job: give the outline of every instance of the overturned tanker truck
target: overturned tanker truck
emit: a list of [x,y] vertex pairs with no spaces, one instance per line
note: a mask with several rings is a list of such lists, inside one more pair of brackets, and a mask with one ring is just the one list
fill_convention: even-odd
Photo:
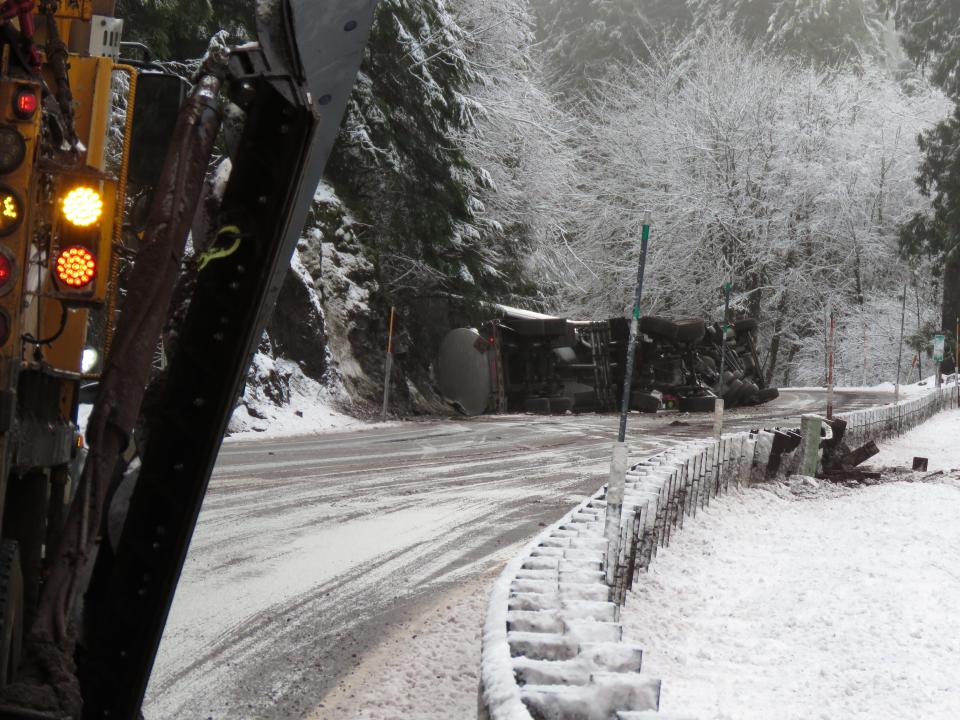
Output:
[[[497,318],[483,323],[480,329],[460,328],[450,331],[441,343],[437,367],[438,382],[443,395],[456,409],[467,415],[513,412],[549,413],[614,411],[619,409],[625,373],[629,324],[625,318],[615,318],[599,321],[578,321],[499,306]],[[653,316],[641,317],[637,361],[632,369],[631,410],[655,412],[662,407],[675,407],[683,412],[711,411],[721,393],[727,407],[763,404],[779,396],[778,390],[766,384],[756,349],[757,321],[744,317],[726,326],[697,319],[674,320]]]

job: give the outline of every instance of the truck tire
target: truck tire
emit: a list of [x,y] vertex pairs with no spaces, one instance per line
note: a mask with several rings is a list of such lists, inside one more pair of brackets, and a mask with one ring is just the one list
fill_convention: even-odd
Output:
[[576,412],[582,412],[595,410],[599,409],[600,404],[598,400],[596,392],[592,391],[582,391],[580,392],[575,392],[572,397],[573,403],[572,409]]
[[527,413],[548,415],[551,411],[550,398],[527,398],[523,403],[523,412]]
[[573,399],[566,397],[555,397],[548,400],[551,414],[564,414],[572,409],[573,405]]
[[683,319],[675,321],[677,328],[675,339],[680,343],[695,344],[700,343],[704,338],[706,334],[706,325],[704,321],[697,319]]
[[21,572],[18,543],[10,540],[1,540],[0,545],[0,687],[10,685],[20,661],[22,645],[24,606],[23,601],[23,576]]
[[749,380],[744,380],[744,386],[743,394],[740,400],[740,404],[747,406],[750,406],[759,404],[759,389],[756,384]]
[[681,412],[712,412],[715,407],[715,397],[711,396],[693,396],[691,397],[680,397],[678,404],[678,410]]
[[630,398],[630,409],[644,413],[656,413],[660,406],[660,401],[654,396],[648,393],[641,391],[632,391]]
[[773,400],[780,396],[778,388],[772,387],[770,388],[764,388],[759,390],[758,397],[758,404],[762,404]]
[[641,332],[654,337],[670,341],[675,341],[678,329],[675,323],[669,319],[655,316],[644,316],[640,318],[639,327]]
[[723,396],[726,408],[730,408],[734,407],[739,403],[739,399],[742,393],[744,382],[734,377],[732,377],[724,381],[723,388]]

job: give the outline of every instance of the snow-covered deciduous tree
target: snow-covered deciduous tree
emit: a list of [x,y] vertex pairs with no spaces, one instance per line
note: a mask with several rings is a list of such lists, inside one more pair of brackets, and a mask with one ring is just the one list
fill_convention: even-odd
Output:
[[521,305],[544,297],[551,289],[534,287],[529,280],[537,275],[531,268],[542,259],[535,255],[538,248],[554,245],[562,237],[569,196],[576,173],[577,118],[561,109],[557,97],[547,91],[542,69],[533,58],[535,39],[525,0],[474,0],[455,9],[468,37],[467,51],[471,62],[483,75],[483,81],[470,88],[469,94],[480,110],[474,130],[463,135],[467,158],[478,170],[478,213],[491,266],[504,280],[500,286],[489,285],[490,298]]
[[[631,293],[643,213],[652,210],[654,222],[644,313],[719,317],[722,284],[729,279],[735,284],[734,308],[761,320],[766,372],[773,382],[822,382],[824,312],[832,304],[843,327],[861,327],[868,320],[868,344],[878,321],[871,316],[907,273],[897,256],[896,227],[923,203],[910,177],[919,156],[909,138],[944,111],[944,98],[926,87],[911,95],[880,72],[867,69],[859,75],[822,70],[772,57],[721,31],[688,41],[608,86],[605,98],[590,117],[591,132],[583,153],[583,171],[589,179],[582,189],[570,246],[556,249],[573,269],[560,306],[576,306],[588,317],[621,312]],[[892,349],[884,342],[879,354],[888,359]],[[860,382],[860,371],[847,380]]]

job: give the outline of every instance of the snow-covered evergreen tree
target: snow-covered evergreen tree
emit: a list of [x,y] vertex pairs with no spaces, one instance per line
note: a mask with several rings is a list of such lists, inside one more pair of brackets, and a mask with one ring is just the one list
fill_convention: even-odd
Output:
[[882,52],[882,15],[874,0],[687,0],[699,24],[727,21],[748,40],[757,41],[769,48],[825,63],[859,61]]
[[485,275],[480,236],[474,217],[474,173],[465,156],[458,136],[473,125],[478,107],[464,93],[479,77],[464,55],[464,33],[449,12],[444,0],[381,1],[363,63],[346,115],[343,129],[326,174],[357,219],[369,227],[363,240],[377,258],[383,283],[393,292],[466,291]]
[[[938,330],[952,334],[960,314],[960,234],[957,230],[960,219],[960,91],[960,37],[957,30],[960,25],[960,3],[935,0],[885,0],[885,4],[892,12],[901,35],[902,44],[909,57],[929,74],[930,80],[944,90],[957,104],[952,115],[921,135],[918,140],[925,156],[917,180],[921,192],[931,200],[931,206],[916,214],[901,229],[901,247],[907,255],[913,257],[931,257],[936,260],[943,282],[942,308]],[[956,359],[948,352],[947,369],[956,367]]]
[[531,5],[537,21],[537,34],[546,53],[548,67],[555,86],[566,90],[589,91],[596,80],[604,78],[619,65],[647,58],[651,47],[655,46],[672,28],[686,27],[690,19],[684,0],[651,0],[642,3],[635,0],[532,0]]
[[960,38],[957,31],[960,26],[960,3],[944,0],[880,0],[881,4],[894,16],[903,47],[911,59],[930,73],[930,80],[954,98],[960,98]]
[[118,16],[124,18],[124,40],[143,42],[161,59],[184,61],[200,57],[206,48],[210,37],[220,30],[227,30],[237,40],[252,38],[255,33],[254,3],[246,0],[117,0],[116,11]]

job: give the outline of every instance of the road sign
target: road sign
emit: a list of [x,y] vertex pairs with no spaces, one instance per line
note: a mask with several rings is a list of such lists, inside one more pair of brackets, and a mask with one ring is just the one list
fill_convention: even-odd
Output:
[[945,336],[941,334],[937,334],[934,338],[934,347],[933,354],[935,362],[941,362],[944,360]]

